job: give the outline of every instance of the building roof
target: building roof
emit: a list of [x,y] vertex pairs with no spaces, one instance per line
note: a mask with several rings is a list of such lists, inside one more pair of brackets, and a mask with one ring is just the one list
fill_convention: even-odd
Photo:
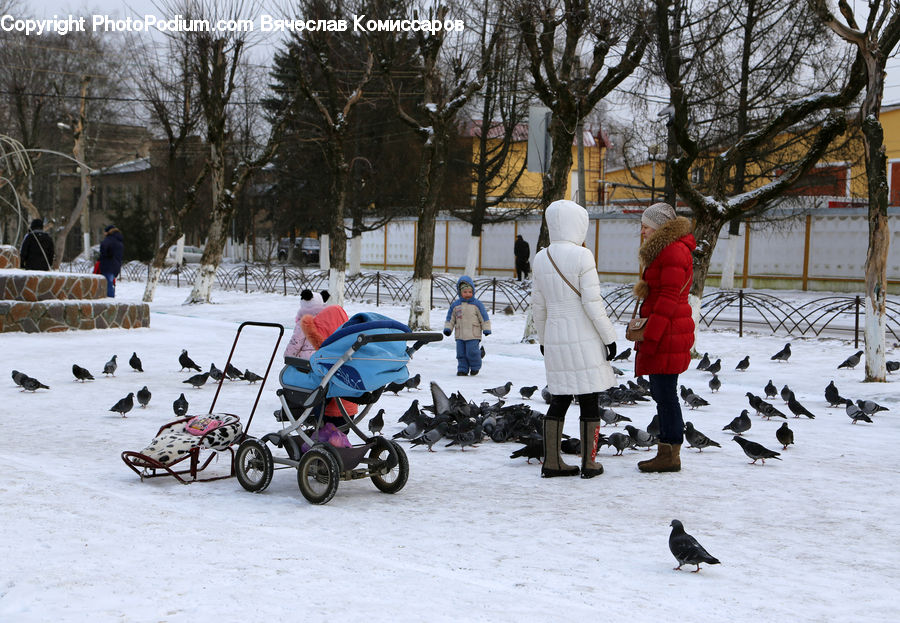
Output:
[[[611,145],[608,135],[601,129],[594,135],[591,130],[586,128],[583,135],[584,147],[593,147],[600,146],[608,149]],[[461,127],[461,134],[465,137],[477,137],[481,136],[483,120],[470,120],[463,123]],[[513,128],[512,137],[513,142],[528,141],[528,123],[519,123]],[[501,138],[504,134],[502,125],[499,123],[493,123],[488,131],[488,138],[495,139]]]
[[104,168],[92,170],[92,175],[112,175],[134,173],[149,170],[151,167],[149,155],[148,157],[140,158],[115,164]]

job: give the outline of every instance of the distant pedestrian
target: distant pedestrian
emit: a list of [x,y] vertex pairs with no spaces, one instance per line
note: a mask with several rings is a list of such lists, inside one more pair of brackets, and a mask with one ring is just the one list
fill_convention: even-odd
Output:
[[530,257],[530,246],[528,242],[523,239],[522,235],[517,235],[514,247],[515,265],[517,280],[521,281],[524,279],[528,279],[531,272],[529,259]]
[[459,296],[451,305],[447,313],[443,333],[448,336],[455,330],[458,376],[477,375],[482,366],[482,358],[480,344],[482,335],[486,336],[491,334],[491,326],[488,314],[484,306],[474,295],[474,284],[469,276],[461,276],[457,283],[457,289]]
[[104,230],[105,236],[100,245],[99,256],[99,271],[107,280],[107,297],[115,298],[115,281],[120,273],[121,267],[123,261],[124,243],[122,233],[114,225],[108,225]]
[[22,243],[20,253],[21,267],[26,270],[37,270],[48,271],[54,262],[54,244],[50,235],[43,231],[43,219],[37,218],[31,221],[30,230],[25,236]]
[[686,370],[690,363],[690,350],[694,342],[694,323],[688,298],[693,278],[693,252],[696,247],[690,220],[677,216],[673,207],[666,203],[655,203],[643,212],[641,223],[642,242],[639,251],[641,277],[634,289],[635,298],[643,301],[640,308],[640,318],[647,318],[642,341],[636,342],[635,375],[649,375],[651,396],[656,403],[660,426],[658,452],[655,458],[637,463],[639,470],[645,472],[674,472],[680,470],[680,450],[684,437],[684,424],[677,392],[678,375]]

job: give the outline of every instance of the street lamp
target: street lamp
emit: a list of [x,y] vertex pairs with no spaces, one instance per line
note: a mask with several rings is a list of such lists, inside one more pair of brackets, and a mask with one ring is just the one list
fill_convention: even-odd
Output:
[[658,158],[659,148],[659,144],[654,144],[648,147],[648,158],[651,163],[651,204],[655,203],[655,189],[656,167],[656,162]]

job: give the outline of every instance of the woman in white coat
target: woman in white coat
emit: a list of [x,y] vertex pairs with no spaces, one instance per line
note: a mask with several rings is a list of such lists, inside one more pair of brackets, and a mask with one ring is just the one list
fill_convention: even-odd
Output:
[[606,313],[593,254],[583,246],[589,223],[588,215],[585,209],[572,201],[562,200],[551,204],[545,211],[551,245],[537,254],[534,260],[532,302],[533,318],[544,357],[547,383],[552,399],[544,421],[544,461],[541,477],[568,476],[579,474],[579,468],[565,464],[560,457],[561,436],[566,412],[575,395],[579,396],[580,418],[580,433],[582,445],[581,478],[590,478],[603,472],[602,464],[596,462],[597,434],[601,422],[597,395],[615,384],[615,376],[609,361],[615,354],[615,330]]

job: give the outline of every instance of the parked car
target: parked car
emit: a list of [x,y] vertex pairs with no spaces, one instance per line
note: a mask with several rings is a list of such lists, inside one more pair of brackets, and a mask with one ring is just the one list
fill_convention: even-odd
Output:
[[[188,245],[183,246],[182,264],[193,263],[200,263],[204,248]],[[174,264],[177,250],[177,245],[173,245],[168,250],[166,258],[166,262],[170,264]]]
[[[320,240],[308,237],[294,239],[294,247],[293,260],[302,264],[317,263],[320,257]],[[278,260],[282,262],[287,261],[290,244],[290,238],[281,238],[279,242],[277,253]]]

